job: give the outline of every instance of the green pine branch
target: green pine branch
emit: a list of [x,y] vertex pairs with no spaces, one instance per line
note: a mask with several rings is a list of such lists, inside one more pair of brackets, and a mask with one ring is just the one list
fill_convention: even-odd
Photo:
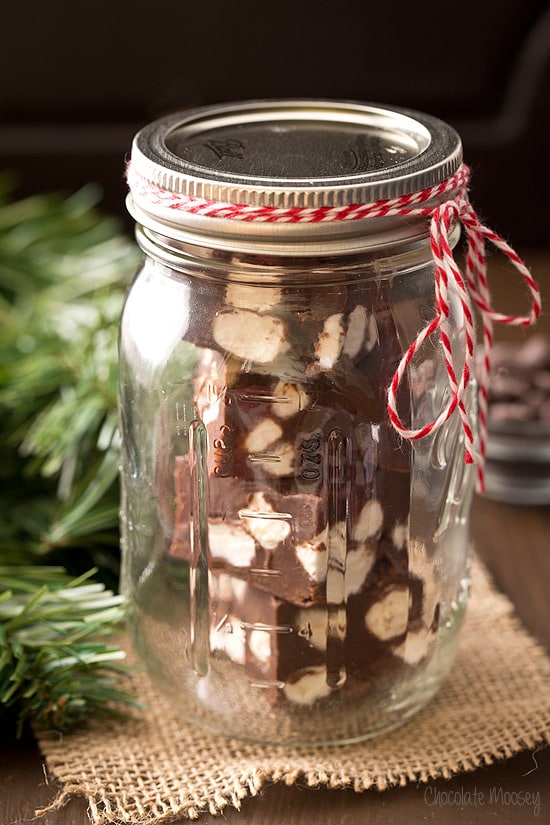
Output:
[[100,214],[96,207],[98,192],[91,186],[68,198],[47,194],[11,202],[0,179],[0,481],[7,490],[0,503],[0,535],[6,548],[35,557],[75,548],[78,552],[61,559],[73,572],[82,572],[86,565],[96,565],[114,586],[118,561],[118,528],[117,335],[124,295],[139,259],[134,246],[113,220]]
[[89,583],[92,571],[78,579],[71,579],[61,567],[36,566],[0,566],[0,704],[4,709],[17,708],[19,735],[27,719],[46,728],[67,731],[98,713],[123,715],[121,708],[135,703],[131,695],[121,687],[125,654],[114,644],[109,644],[106,638],[115,632],[123,618],[123,599],[104,588],[101,583]]
[[123,713],[132,699],[123,689],[124,653],[113,640],[123,618],[123,600],[113,592],[118,582],[118,533],[117,330],[125,292],[138,262],[138,253],[113,220],[97,211],[98,191],[91,185],[72,196],[42,195],[16,200],[12,198],[10,176],[0,176],[0,488],[0,710],[15,715],[19,732],[27,720],[65,731],[99,712]]

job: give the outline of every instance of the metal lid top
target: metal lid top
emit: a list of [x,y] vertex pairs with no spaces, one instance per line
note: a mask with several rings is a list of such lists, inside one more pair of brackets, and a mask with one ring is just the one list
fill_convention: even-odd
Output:
[[134,139],[131,160],[135,172],[150,182],[175,193],[229,203],[282,207],[295,205],[315,207],[370,202],[406,194],[432,186],[452,175],[463,160],[460,138],[452,128],[438,119],[408,110],[346,102],[290,100],[222,104],[187,111],[160,119],[144,127]]
[[232,220],[224,208],[208,215],[189,208],[189,198],[219,205],[230,204],[237,209],[255,208],[298,209],[340,208],[409,195],[448,181],[463,163],[460,137],[450,126],[435,118],[408,110],[351,102],[298,100],[282,101],[271,100],[214,105],[173,114],[145,126],[134,138],[130,163],[128,209],[145,231],[182,242],[205,244],[212,248],[254,251],[260,243],[265,252],[305,255],[312,251],[332,253],[376,247],[401,240],[414,243],[427,239],[425,221],[408,217],[308,222],[245,220]]

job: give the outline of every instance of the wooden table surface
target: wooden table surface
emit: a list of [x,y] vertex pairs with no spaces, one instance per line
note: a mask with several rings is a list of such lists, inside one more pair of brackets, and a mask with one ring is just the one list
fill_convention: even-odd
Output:
[[[240,812],[229,807],[222,818],[205,815],[198,821],[203,825],[225,822],[231,825],[326,825],[389,825],[393,823],[448,823],[454,825],[508,825],[531,822],[550,823],[550,747],[533,753],[526,751],[511,759],[455,778],[380,792],[373,791],[357,794],[350,790],[335,791],[273,785],[255,799],[246,800]],[[472,535],[478,552],[487,564],[501,590],[509,595],[526,627],[550,650],[550,599],[548,593],[550,578],[550,507],[522,507],[476,498],[472,518]],[[46,805],[55,797],[55,787],[48,784],[40,754],[31,734],[16,744],[11,731],[0,731],[0,825],[13,825],[32,821],[35,809]],[[61,810],[49,814],[41,821],[46,825],[87,825],[86,803],[80,799],[73,799]],[[550,255],[532,256],[532,265],[540,280],[550,284]],[[546,313],[541,326],[549,333],[549,317]],[[506,288],[497,284],[497,292]]]

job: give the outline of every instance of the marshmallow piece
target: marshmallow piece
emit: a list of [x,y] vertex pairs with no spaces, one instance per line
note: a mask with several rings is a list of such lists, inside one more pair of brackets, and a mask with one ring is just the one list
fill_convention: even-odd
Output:
[[222,414],[225,397],[225,388],[227,379],[225,362],[222,356],[214,350],[204,348],[200,352],[197,376],[194,381],[197,410],[200,418],[206,426],[219,420]]
[[363,586],[366,579],[374,564],[376,556],[376,552],[365,543],[356,548],[349,550],[346,555],[345,581],[346,595],[348,596],[353,595],[359,592]]
[[215,574],[209,569],[208,577],[210,596],[213,603],[216,604],[220,602],[233,603],[240,606],[245,599],[248,589],[247,581],[230,576],[218,573]]
[[284,692],[287,699],[295,704],[304,705],[311,705],[317,700],[330,695],[331,689],[327,682],[326,675],[326,667],[322,665],[310,667],[298,672],[298,678],[294,681],[285,683]]
[[273,392],[274,396],[286,400],[274,402],[271,407],[272,413],[279,418],[286,419],[291,417],[309,406],[311,399],[300,383],[281,380],[276,385]]
[[217,651],[225,653],[229,659],[238,664],[244,665],[246,661],[246,645],[245,632],[236,618],[232,616],[227,616],[223,624],[218,628],[211,628],[210,633],[210,648],[212,652]]
[[362,542],[379,534],[383,525],[383,512],[382,507],[379,501],[375,499],[371,499],[364,504],[353,530],[353,539],[358,542]]
[[325,541],[325,533],[321,533],[310,541],[306,541],[302,543],[295,548],[296,556],[310,578],[319,583],[325,581],[327,576],[328,554]]
[[341,312],[328,317],[324,323],[323,331],[319,334],[315,348],[315,355],[318,361],[319,367],[326,370],[332,369],[337,360],[340,355],[344,341],[344,330],[342,321],[343,315]]
[[406,663],[412,666],[417,665],[421,660],[427,656],[430,647],[435,637],[434,634],[429,633],[425,628],[409,632],[405,640],[392,651]]
[[259,663],[263,665],[268,665],[272,656],[272,642],[270,633],[264,630],[255,629],[249,632],[248,641],[249,650]]
[[278,287],[251,286],[239,283],[231,283],[227,286],[225,296],[227,305],[239,309],[249,310],[258,313],[266,312],[281,303],[282,290]]
[[266,475],[277,477],[286,477],[292,475],[294,471],[295,459],[295,449],[292,443],[282,441],[275,444],[269,451],[270,455],[275,456],[278,460],[268,460],[262,462],[262,468]]
[[258,518],[244,518],[243,523],[245,528],[265,550],[275,550],[287,537],[290,533],[290,526],[288,522],[281,519],[269,519],[261,520]]
[[244,360],[248,360],[262,364],[272,363],[279,354],[286,352],[289,348],[289,344],[286,338],[286,327],[282,319],[269,315],[262,315],[243,309],[221,311],[215,318],[213,324],[213,337],[217,344],[223,349]]
[[364,345],[364,350],[369,354],[379,342],[379,332],[375,314],[369,314],[366,326],[366,333]]
[[347,329],[342,351],[351,358],[355,358],[361,350],[364,342],[368,316],[366,308],[361,305],[357,305],[349,315]]
[[208,531],[210,551],[213,558],[222,559],[235,567],[248,567],[254,558],[256,550],[254,539],[241,526],[228,523],[218,523],[210,522]]
[[408,524],[399,522],[394,525],[391,536],[392,536],[392,541],[394,545],[397,550],[402,550],[406,548],[409,534]]
[[365,615],[365,626],[372,634],[383,641],[387,641],[400,636],[406,632],[408,622],[409,604],[409,588],[404,586],[398,586],[391,589],[380,599],[369,608]]
[[[244,528],[265,550],[271,551],[278,547],[290,534],[291,530],[290,521],[269,517],[274,511],[271,505],[266,499],[263,492],[253,494],[250,498],[248,506],[241,517]],[[258,513],[258,516],[250,515],[244,515],[244,513]]]
[[283,432],[282,428],[272,418],[264,418],[249,432],[245,440],[245,448],[251,453],[256,453],[263,452],[268,447],[280,438]]

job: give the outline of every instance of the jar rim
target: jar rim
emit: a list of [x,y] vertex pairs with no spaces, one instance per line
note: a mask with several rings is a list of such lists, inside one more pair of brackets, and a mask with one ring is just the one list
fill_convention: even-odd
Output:
[[[269,100],[207,106],[170,115],[146,125],[134,138],[128,173],[129,188],[128,209],[137,222],[153,230],[213,244],[219,248],[244,250],[276,245],[279,254],[331,254],[350,249],[376,248],[391,243],[417,243],[428,237],[426,213],[449,196],[449,184],[460,172],[463,152],[460,137],[450,126],[434,117],[406,109],[362,103],[337,101]],[[425,214],[364,215],[362,211],[394,198],[414,198],[416,192],[430,194],[422,200]]]
[[452,127],[435,117],[408,109],[367,103],[318,100],[269,100],[222,104],[191,109],[161,118],[147,125],[136,134],[132,146],[131,163],[136,173],[147,181],[173,193],[228,203],[258,206],[315,208],[358,203],[368,203],[409,194],[437,184],[451,176],[462,163],[462,147],[459,135]]

